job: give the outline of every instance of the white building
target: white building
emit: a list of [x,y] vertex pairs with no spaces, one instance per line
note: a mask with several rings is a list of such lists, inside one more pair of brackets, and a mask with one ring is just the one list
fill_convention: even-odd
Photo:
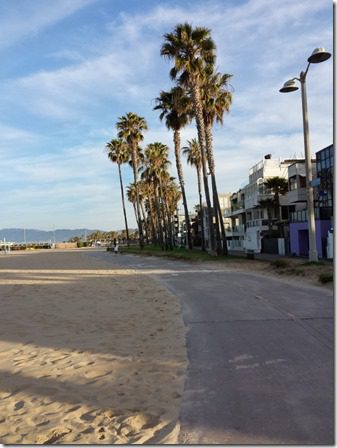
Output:
[[[223,222],[226,230],[230,225],[231,221],[227,216],[228,212],[229,209],[230,211],[231,203],[231,193],[218,193],[218,195],[220,206]],[[208,216],[206,204],[203,204],[203,208],[204,230],[204,235],[206,247],[208,245],[209,231],[208,220]],[[213,221],[215,224],[215,219],[213,216]]]
[[[229,239],[228,245],[231,250],[252,250],[257,253],[261,252],[263,233],[267,231],[270,220],[270,216],[268,216],[268,209],[260,204],[261,200],[270,199],[274,197],[273,193],[265,185],[266,180],[273,177],[279,177],[288,179],[288,166],[292,164],[297,160],[287,160],[273,159],[269,153],[259,162],[249,169],[249,182],[245,187],[232,195],[231,200],[231,210],[226,217],[231,219],[231,224],[228,230],[227,235]],[[280,202],[281,205],[286,205],[286,199],[281,197]],[[279,253],[284,252],[284,247],[279,247]],[[272,220],[276,216],[271,216]]]

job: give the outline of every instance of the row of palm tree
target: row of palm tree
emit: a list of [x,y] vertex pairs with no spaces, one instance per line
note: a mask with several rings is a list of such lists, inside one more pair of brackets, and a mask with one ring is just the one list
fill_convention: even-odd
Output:
[[[209,29],[200,27],[193,28],[189,23],[176,25],[173,31],[164,35],[164,42],[159,53],[174,62],[169,74],[175,84],[170,91],[161,91],[155,102],[154,109],[160,112],[159,118],[164,121],[167,128],[173,132],[174,153],[179,189],[169,174],[169,148],[158,142],[148,145],[143,153],[139,143],[143,140],[143,133],[148,128],[145,119],[131,112],[119,118],[117,124],[118,137],[107,144],[109,157],[118,167],[126,231],[128,227],[125,209],[121,165],[128,162],[133,170],[134,183],[128,188],[128,199],[133,203],[138,227],[140,247],[144,247],[144,237],[148,242],[149,236],[163,247],[171,247],[174,241],[172,219],[180,197],[183,203],[186,227],[186,246],[191,250],[193,245],[190,222],[181,157],[181,149],[187,157],[187,161],[196,168],[198,185],[199,209],[203,214],[203,191],[205,196],[208,227],[208,247],[211,252],[227,254],[226,235],[218,195],[216,179],[212,129],[215,122],[222,124],[224,113],[229,111],[232,99],[229,83],[232,75],[217,73],[215,65],[216,60],[215,45]],[[181,130],[193,121],[196,123],[197,137],[188,142],[187,146],[181,147]],[[203,225],[204,220],[202,215],[202,249],[206,248]],[[212,195],[208,183],[208,175],[211,179]]]
[[169,148],[161,142],[150,143],[143,151],[139,144],[143,139],[143,131],[147,129],[147,124],[144,118],[132,113],[128,113],[117,120],[116,127],[118,132],[116,137],[106,144],[109,159],[118,166],[123,210],[127,240],[129,240],[129,235],[124,196],[124,189],[121,166],[126,163],[132,167],[134,180],[127,188],[127,198],[133,204],[138,230],[140,248],[144,248],[144,239],[146,243],[150,241],[159,244],[164,248],[172,248],[174,244],[174,216],[181,196],[180,191],[169,171]]
[[[194,119],[196,123],[201,163],[201,171],[207,208],[209,247],[211,251],[227,254],[227,248],[225,231],[222,214],[218,197],[213,147],[212,128],[215,120],[222,123],[224,112],[228,112],[232,101],[232,94],[229,88],[229,82],[231,75],[218,73],[215,66],[216,58],[215,52],[216,48],[209,29],[201,27],[194,28],[188,23],[176,25],[173,32],[164,35],[164,43],[161,48],[161,55],[173,61],[173,66],[170,71],[170,76],[184,92],[181,97],[186,96],[189,101],[184,100],[180,110],[188,111],[190,120]],[[211,199],[208,182],[208,173],[211,177],[213,205]],[[186,106],[189,102],[190,106]]]

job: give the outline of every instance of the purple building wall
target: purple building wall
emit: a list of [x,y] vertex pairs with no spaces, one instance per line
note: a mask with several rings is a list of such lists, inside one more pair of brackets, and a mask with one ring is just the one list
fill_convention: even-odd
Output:
[[[290,223],[290,247],[291,253],[295,254],[298,256],[308,256],[309,249],[308,226],[308,222],[300,222],[296,223]],[[325,248],[322,246],[326,243],[326,239],[328,235],[328,231],[331,227],[331,223],[330,220],[319,220],[315,221],[316,225],[316,243],[318,255],[319,258],[323,258],[326,254]],[[322,238],[325,242],[323,243]]]

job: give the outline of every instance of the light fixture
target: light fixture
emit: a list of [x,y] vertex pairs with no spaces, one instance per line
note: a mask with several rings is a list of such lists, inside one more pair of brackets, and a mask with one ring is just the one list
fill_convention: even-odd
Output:
[[283,87],[279,90],[281,93],[285,93],[294,91],[298,90],[298,88],[296,84],[294,79],[290,80],[289,80],[284,83]]
[[325,61],[331,57],[331,53],[327,52],[324,48],[316,48],[308,59],[309,64],[310,63],[320,63]]
[[301,86],[302,110],[305,156],[305,160],[307,189],[307,212],[308,226],[309,248],[309,261],[317,261],[318,259],[316,240],[315,209],[314,211],[314,199],[312,181],[312,171],[309,134],[307,102],[306,85],[306,78],[310,64],[314,64],[323,62],[327,60],[331,57],[331,54],[322,47],[319,48],[316,48],[308,59],[308,64],[305,71],[302,71],[299,76],[287,81],[279,91],[282,93],[292,92],[298,90],[298,88],[295,81],[299,81]]

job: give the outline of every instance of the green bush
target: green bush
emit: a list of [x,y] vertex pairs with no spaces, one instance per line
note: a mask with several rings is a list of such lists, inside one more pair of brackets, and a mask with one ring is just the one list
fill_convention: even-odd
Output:
[[272,266],[276,268],[285,268],[289,266],[290,265],[289,261],[282,259],[277,259],[279,260],[275,260],[270,263],[271,265]]
[[298,276],[305,276],[305,274],[304,270],[300,269],[294,269],[293,273]]
[[318,266],[326,264],[322,261],[308,261],[301,264],[304,266]]
[[333,273],[331,272],[322,272],[324,273],[320,273],[318,279],[319,277],[319,281],[324,284],[333,281]]

